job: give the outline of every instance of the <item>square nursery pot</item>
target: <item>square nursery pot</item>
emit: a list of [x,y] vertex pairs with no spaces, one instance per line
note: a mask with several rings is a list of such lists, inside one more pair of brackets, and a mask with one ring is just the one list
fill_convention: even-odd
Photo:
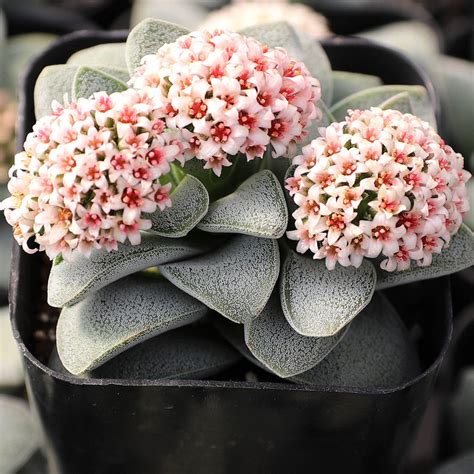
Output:
[[[11,309],[14,332],[23,357],[30,400],[44,431],[51,473],[75,474],[136,473],[184,474],[283,473],[324,472],[361,474],[398,472],[412,441],[419,419],[423,413],[451,335],[451,299],[449,279],[442,278],[387,291],[387,295],[396,306],[416,340],[422,367],[421,374],[403,385],[382,389],[355,389],[292,384],[276,378],[269,382],[213,380],[91,380],[74,378],[51,370],[39,361],[38,347],[33,336],[35,320],[44,305],[48,266],[41,254],[28,255],[15,245],[11,279]],[[436,104],[432,86],[415,65],[398,53],[362,40],[335,38],[322,43],[335,69],[380,75],[386,83],[420,84],[425,86]],[[80,32],[59,40],[30,66],[22,91],[19,142],[23,140],[35,121],[33,109],[33,89],[37,76],[45,66],[65,62],[73,52],[101,43],[125,41],[126,32]]]

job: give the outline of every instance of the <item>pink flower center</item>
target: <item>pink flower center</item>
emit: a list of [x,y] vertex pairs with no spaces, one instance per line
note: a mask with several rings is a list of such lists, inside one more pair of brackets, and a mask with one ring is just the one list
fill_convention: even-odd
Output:
[[94,165],[87,169],[86,178],[90,181],[95,181],[100,179],[102,175],[98,165]]
[[333,213],[326,220],[326,225],[334,230],[343,230],[346,226],[346,225],[344,221],[344,217],[342,215]]
[[211,129],[211,135],[213,140],[218,143],[226,143],[228,140],[230,133],[231,135],[231,130],[230,128],[225,126],[222,122],[221,122],[216,125],[214,125]]
[[194,136],[189,139],[189,143],[191,151],[195,153],[198,151],[201,145],[200,139],[196,136]]
[[141,168],[135,169],[133,172],[133,176],[137,179],[144,180],[148,180],[149,178],[149,173],[147,169],[142,167]]
[[413,172],[405,176],[404,179],[406,183],[414,188],[419,186],[421,183],[421,176],[419,173]]
[[111,164],[115,170],[122,170],[126,168],[127,161],[125,157],[122,155],[115,155],[111,160]]
[[93,228],[100,227],[101,221],[102,221],[101,217],[97,214],[88,212],[84,217],[84,221],[87,226],[89,226]]
[[257,97],[257,101],[261,106],[265,107],[267,106],[271,106],[273,102],[273,98],[270,92],[261,92]]
[[101,96],[96,102],[96,106],[99,111],[103,113],[111,109],[112,108],[112,104],[111,100],[109,96]]
[[385,241],[385,240],[389,240],[390,236],[390,228],[386,226],[377,226],[372,229],[372,237],[375,239]]
[[387,211],[391,213],[395,212],[400,204],[400,201],[396,200],[391,201],[387,198],[383,198],[380,204],[380,208]]
[[380,187],[383,185],[390,186],[393,182],[393,178],[392,174],[388,172],[383,171],[379,174],[378,178],[375,181],[375,185],[376,187]]
[[286,122],[277,119],[272,121],[271,126],[269,130],[269,133],[272,138],[279,138],[285,134],[287,132],[288,128],[288,124]]
[[406,230],[413,231],[418,227],[419,223],[421,217],[418,215],[413,213],[407,212],[402,212],[399,216],[398,222],[397,223],[397,227],[401,226],[401,225],[405,226]]
[[172,118],[173,117],[175,117],[178,113],[178,111],[172,107],[171,103],[168,103],[165,107],[165,109],[164,110],[167,115]]
[[397,261],[401,262],[405,262],[409,260],[409,254],[407,250],[403,247],[400,247],[398,251],[399,252],[396,252],[394,256]]
[[137,119],[137,115],[135,111],[130,107],[129,106],[125,106],[119,115],[119,120],[123,123],[128,123],[132,124],[136,123]]
[[424,250],[431,251],[437,247],[437,238],[432,236],[425,236],[421,238]]
[[325,188],[332,184],[335,180],[334,176],[333,176],[326,172],[323,172],[316,176],[316,182],[321,186],[319,187]]
[[202,101],[203,100],[197,99],[189,106],[189,113],[190,117],[198,119],[202,119],[206,115],[207,109],[207,105]]
[[156,134],[159,134],[163,132],[165,128],[165,123],[163,120],[159,119],[158,119],[153,122],[152,129]]
[[247,112],[243,111],[239,112],[239,124],[243,126],[246,126],[249,130],[253,130],[256,126],[257,120],[256,118],[248,114]]
[[[313,215],[318,213],[320,209],[320,207],[318,203],[314,200],[311,199],[304,202],[303,207],[305,211],[308,215],[312,214]],[[290,179],[294,179],[296,178],[292,178]]]
[[343,174],[347,176],[352,174],[356,171],[357,167],[356,163],[350,162],[344,162],[342,166],[342,170]]
[[393,157],[397,163],[401,164],[405,164],[408,160],[408,158],[406,154],[400,151],[396,150],[393,153]]
[[149,162],[152,166],[157,166],[163,164],[166,160],[164,151],[160,148],[156,147],[148,152],[146,155],[146,157]]
[[121,232],[126,234],[133,233],[137,232],[139,230],[139,226],[138,223],[127,224],[122,221],[119,225],[119,229]]
[[160,189],[155,193],[154,198],[155,202],[159,203],[165,201],[169,198],[169,195],[167,191],[163,189]]
[[128,207],[133,209],[134,208],[140,207],[143,205],[143,201],[141,197],[140,193],[138,190],[131,187],[126,187],[122,194],[122,202],[128,206]]

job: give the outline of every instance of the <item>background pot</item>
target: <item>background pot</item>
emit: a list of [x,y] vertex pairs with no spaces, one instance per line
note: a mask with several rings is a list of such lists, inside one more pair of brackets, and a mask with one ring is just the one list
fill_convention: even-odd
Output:
[[[427,401],[451,334],[451,301],[449,279],[443,278],[386,292],[412,331],[418,334],[417,344],[423,368],[423,373],[406,384],[388,389],[351,390],[324,386],[304,386],[286,383],[266,383],[215,381],[165,381],[89,380],[75,378],[52,371],[38,360],[33,334],[36,315],[44,304],[47,269],[43,255],[28,255],[15,245],[11,281],[11,305],[14,333],[20,347],[26,369],[27,387],[33,408],[39,417],[45,434],[51,474],[129,472],[174,474],[197,473],[230,474],[246,472],[276,473],[318,471],[340,473],[397,472]],[[323,43],[334,68],[380,75],[386,83],[424,84],[434,100],[433,89],[422,73],[400,54],[361,40],[334,38]],[[59,40],[32,63],[24,82],[21,98],[20,144],[34,123],[33,90],[37,76],[45,66],[65,62],[72,53],[99,43],[125,41],[126,33],[81,32]]]

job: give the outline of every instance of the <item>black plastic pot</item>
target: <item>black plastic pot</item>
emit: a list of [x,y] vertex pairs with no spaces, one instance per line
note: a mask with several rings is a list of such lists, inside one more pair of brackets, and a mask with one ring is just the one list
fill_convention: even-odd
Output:
[[[417,344],[423,369],[422,374],[405,384],[387,389],[344,389],[325,386],[304,386],[287,383],[254,383],[239,381],[165,381],[89,380],[75,378],[52,371],[38,360],[33,335],[34,317],[43,301],[46,275],[44,257],[38,254],[28,255],[15,245],[11,281],[11,307],[14,332],[24,359],[29,397],[44,429],[51,473],[74,474],[138,473],[179,474],[295,473],[320,472],[363,474],[398,472],[420,417],[424,410],[451,334],[451,300],[449,280],[444,278],[390,291],[388,295],[400,311],[409,327],[419,335]],[[336,68],[379,74],[388,82],[424,84],[433,95],[432,87],[413,64],[397,53],[359,40],[332,39],[323,44]],[[33,87],[40,70],[47,65],[64,62],[74,51],[104,42],[123,41],[126,33],[83,32],[61,39],[32,64],[25,80],[21,100],[20,142],[33,125]]]

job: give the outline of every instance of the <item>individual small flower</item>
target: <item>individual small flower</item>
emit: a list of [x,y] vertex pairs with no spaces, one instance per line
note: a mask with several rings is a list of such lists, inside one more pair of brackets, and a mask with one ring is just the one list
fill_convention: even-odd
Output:
[[200,29],[207,30],[211,30],[215,28],[223,28],[235,31],[239,31],[245,28],[257,25],[282,21],[287,21],[297,29],[319,38],[330,36],[330,32],[326,18],[316,12],[310,7],[306,5],[297,3],[290,3],[286,0],[233,0],[230,5],[225,6],[209,14]]
[[320,131],[321,136],[303,149],[303,154],[294,158],[295,171],[293,176],[287,179],[286,188],[298,207],[293,214],[296,230],[287,232],[288,239],[298,240],[297,251],[303,253],[310,249],[316,259],[326,259],[327,268],[333,269],[337,262],[344,266],[360,266],[364,257],[381,259],[380,267],[387,271],[402,271],[408,269],[413,261],[420,266],[430,265],[434,254],[448,246],[451,238],[458,230],[469,207],[466,184],[471,175],[463,168],[463,157],[446,144],[429,124],[410,114],[403,114],[399,111],[373,109],[350,111],[344,122],[332,124]]
[[312,77],[304,64],[292,58],[281,48],[269,48],[252,38],[221,30],[210,32],[195,32],[179,38],[176,42],[162,46],[156,54],[143,57],[142,64],[135,72],[130,81],[131,86],[146,91],[160,111],[167,128],[181,133],[183,143],[187,144],[186,157],[196,157],[204,162],[204,169],[211,169],[219,176],[223,168],[232,164],[232,157],[240,153],[245,154],[249,161],[263,156],[270,146],[274,157],[290,154],[295,144],[303,139],[312,120],[320,117],[320,110],[315,106],[321,95],[319,81]]
[[117,248],[118,242],[129,240],[133,245],[140,244],[140,231],[150,229],[151,222],[146,215],[170,206],[171,184],[160,184],[160,178],[170,171],[170,164],[176,159],[182,158],[174,137],[156,124],[162,119],[145,92],[131,90],[112,94],[98,93],[89,99],[81,99],[63,106],[53,102],[53,114],[40,119],[26,139],[24,151],[16,155],[14,164],[9,172],[10,180],[8,186],[11,196],[1,203],[0,208],[4,210],[7,221],[13,226],[15,239],[28,252],[34,252],[28,242],[31,236],[52,260],[59,255],[68,260],[73,253],[89,254],[94,249],[104,248],[110,251]]
[[17,113],[17,106],[15,102],[6,91],[0,89],[0,183],[6,183],[8,180],[8,170],[13,162],[15,151],[15,125]]

